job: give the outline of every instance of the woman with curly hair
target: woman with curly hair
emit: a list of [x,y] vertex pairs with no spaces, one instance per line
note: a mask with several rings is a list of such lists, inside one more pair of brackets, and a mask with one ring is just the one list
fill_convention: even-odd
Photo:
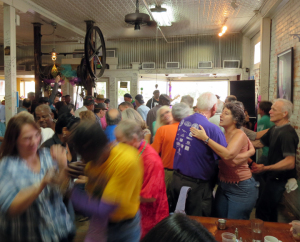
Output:
[[[226,104],[220,117],[220,124],[225,130],[225,135],[228,146],[225,147],[217,143],[208,137],[205,131],[200,124],[200,130],[193,127],[190,129],[194,137],[195,137],[205,142],[221,159],[219,162],[219,184],[216,195],[216,216],[219,217],[234,219],[249,219],[251,212],[255,205],[258,195],[258,184],[252,176],[250,168],[252,163],[248,164],[248,157],[252,156],[255,152],[254,148],[244,132],[240,129],[243,125],[245,117],[242,103],[238,102],[232,102]],[[236,158],[237,154],[243,154],[244,159]]]

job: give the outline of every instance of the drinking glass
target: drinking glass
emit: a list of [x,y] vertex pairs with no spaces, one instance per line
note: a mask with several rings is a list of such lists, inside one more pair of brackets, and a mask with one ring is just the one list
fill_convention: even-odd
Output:
[[224,232],[226,233],[222,233],[222,242],[236,242],[236,238],[235,234],[230,233],[228,232]]
[[252,238],[252,242],[262,242],[263,240],[263,228],[264,222],[262,220],[258,219],[252,219],[251,222]]
[[292,230],[293,236],[296,241],[300,241],[300,221],[296,220],[292,221]]

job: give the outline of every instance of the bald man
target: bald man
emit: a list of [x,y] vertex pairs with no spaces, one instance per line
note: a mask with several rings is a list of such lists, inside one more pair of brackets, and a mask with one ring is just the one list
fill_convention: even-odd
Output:
[[114,134],[114,130],[118,124],[121,120],[121,112],[117,109],[110,109],[110,110],[106,112],[106,118],[107,126],[105,132],[109,140],[109,142],[112,142],[116,140],[116,138]]
[[54,132],[55,130],[55,124],[53,121],[53,114],[49,106],[50,105],[43,104],[36,107],[35,112],[36,121],[39,125],[40,127],[45,128],[51,128]]

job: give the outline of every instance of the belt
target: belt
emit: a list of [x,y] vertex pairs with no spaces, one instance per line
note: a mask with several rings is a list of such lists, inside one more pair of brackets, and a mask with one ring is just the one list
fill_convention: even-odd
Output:
[[174,170],[174,175],[178,175],[176,176],[183,178],[181,179],[185,179],[196,183],[205,183],[209,182],[208,180],[204,180],[196,178],[194,178],[184,175],[180,173],[178,172],[180,171]]
[[173,169],[165,168],[163,169],[169,171],[175,171]]

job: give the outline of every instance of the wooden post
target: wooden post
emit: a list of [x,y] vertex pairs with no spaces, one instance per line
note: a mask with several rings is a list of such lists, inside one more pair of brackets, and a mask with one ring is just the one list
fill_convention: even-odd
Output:
[[3,25],[4,29],[3,33],[4,41],[4,56],[5,88],[5,120],[0,121],[8,123],[8,122],[16,113],[16,83],[16,28],[15,19],[16,13],[15,8],[9,5],[4,4],[3,9]]
[[[87,81],[87,95],[93,95],[92,88],[93,88],[92,84],[92,80],[90,76],[88,76]],[[93,27],[94,25],[94,21],[89,20],[84,22],[86,22],[86,31],[88,34],[89,29]],[[93,70],[94,65],[92,60],[91,63],[90,63]],[[92,32],[91,39],[93,35],[93,34]]]
[[41,54],[41,36],[42,38],[41,31],[41,23],[33,23],[34,27],[34,57],[35,75],[35,99],[38,103],[39,98],[42,96],[41,91],[41,86],[42,88],[40,77],[40,66],[42,65]]

